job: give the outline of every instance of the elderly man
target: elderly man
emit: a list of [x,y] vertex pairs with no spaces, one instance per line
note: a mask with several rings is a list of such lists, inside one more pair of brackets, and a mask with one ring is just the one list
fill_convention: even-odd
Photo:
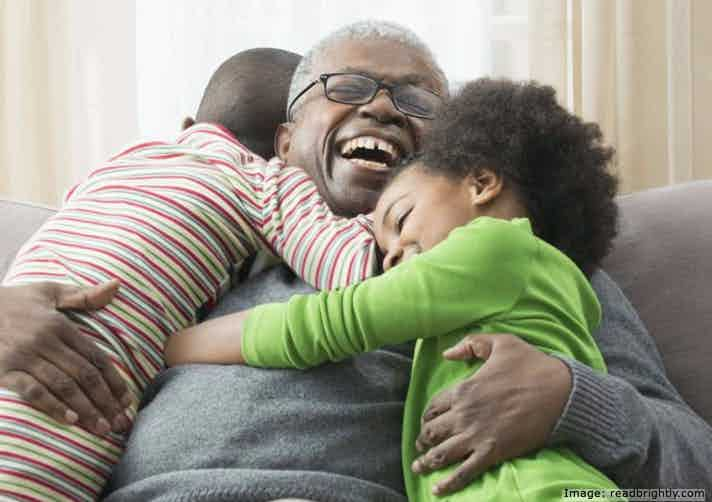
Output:
[[[344,501],[405,500],[401,478],[400,443],[401,418],[411,360],[411,346],[391,347],[305,372],[210,366],[179,367],[164,372],[149,391],[120,464],[115,470],[108,500],[268,500],[286,497]],[[712,431],[684,403],[666,379],[658,353],[624,296],[603,272],[597,272],[592,279],[604,309],[604,320],[595,338],[608,363],[610,374],[600,375],[579,364],[544,355],[515,338],[504,335],[485,337],[494,347],[488,361],[474,377],[438,397],[425,418],[419,445],[427,452],[421,463],[431,469],[462,460],[462,467],[447,489],[456,489],[492,465],[551,443],[564,442],[624,487],[708,486],[712,477]],[[338,214],[351,215],[371,210],[384,184],[387,168],[377,151],[386,149],[402,156],[415,152],[428,125],[427,93],[447,94],[447,81],[429,51],[411,32],[388,23],[353,24],[324,39],[306,55],[295,73],[290,94],[289,121],[277,129],[277,154],[290,164],[303,167],[316,182],[321,194]],[[54,295],[63,295],[63,289],[26,288],[24,297],[1,298],[0,307],[15,336],[2,339],[0,361],[22,361],[19,365],[0,364],[0,385],[13,388],[12,372],[34,372],[31,340],[40,345],[51,337],[67,345],[77,346],[69,327],[56,321]],[[280,300],[309,289],[279,267],[257,274],[224,299],[214,315],[244,309],[258,303]],[[353,97],[336,99],[328,87],[333,74],[349,74],[356,84]],[[364,138],[363,148],[354,150],[346,146]],[[99,359],[91,361],[108,373],[111,368]]]

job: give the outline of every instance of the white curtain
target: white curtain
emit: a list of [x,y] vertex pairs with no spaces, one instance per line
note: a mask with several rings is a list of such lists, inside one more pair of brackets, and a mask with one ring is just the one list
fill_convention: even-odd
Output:
[[450,0],[446,2],[416,0],[337,2],[322,0],[215,0],[199,3],[189,0],[0,0],[0,197],[57,205],[64,190],[126,143],[145,137],[173,138],[184,116],[195,114],[204,85],[220,62],[237,51],[258,46],[280,47],[302,53],[329,31],[357,19],[374,18],[396,21],[415,30],[433,50],[450,78],[457,83],[487,74],[536,79],[554,85],[569,108],[589,120],[598,121],[618,150],[617,166],[626,191],[712,176],[712,143],[706,136],[712,128],[712,33],[705,24],[712,18],[712,0]]
[[490,17],[493,0],[450,0],[444,4],[425,0],[361,0],[352,2],[317,0],[212,0],[197,7],[194,0],[152,0],[137,3],[137,62],[139,86],[139,125],[143,136],[170,136],[175,134],[183,118],[195,113],[203,90],[211,74],[224,59],[239,51],[259,46],[282,48],[302,54],[326,34],[355,20],[374,19],[393,21],[413,29],[435,53],[448,76],[456,82],[490,73],[492,62]]
[[63,192],[85,172],[87,167],[95,165],[123,144],[137,136],[135,48],[135,9],[133,3],[102,0],[0,0],[0,196],[57,206]]
[[712,17],[712,3],[708,0],[531,0],[529,4],[529,64],[531,77],[556,87],[563,103],[587,120],[599,122],[605,135],[617,148],[616,168],[621,178],[623,192],[704,178],[712,178],[712,48],[712,34],[708,25]]

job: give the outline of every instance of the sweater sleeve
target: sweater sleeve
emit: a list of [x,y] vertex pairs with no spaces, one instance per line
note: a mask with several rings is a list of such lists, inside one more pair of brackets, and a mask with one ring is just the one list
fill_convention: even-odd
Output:
[[603,307],[602,324],[594,336],[607,363],[609,374],[601,374],[576,361],[562,358],[573,374],[573,389],[564,411],[550,439],[551,444],[566,443],[587,461],[607,474],[622,487],[667,488],[706,488],[708,493],[712,493],[712,428],[685,403],[665,375],[662,361],[652,339],[623,293],[604,272],[598,270],[591,280]]
[[485,320],[510,310],[523,291],[530,263],[537,251],[536,240],[529,230],[511,222],[481,218],[453,231],[447,239],[432,249],[396,267],[387,273],[356,285],[329,293],[294,297],[287,304],[273,304],[257,307],[247,319],[243,331],[242,351],[248,363],[254,366],[303,368],[341,359],[362,352],[373,350],[385,344],[396,344],[420,338],[436,336],[462,328],[477,320]]

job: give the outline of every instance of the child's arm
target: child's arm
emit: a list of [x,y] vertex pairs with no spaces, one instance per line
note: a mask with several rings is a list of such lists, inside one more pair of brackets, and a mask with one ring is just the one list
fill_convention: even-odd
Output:
[[277,168],[270,166],[264,178],[261,199],[264,203],[261,229],[265,239],[276,253],[290,266],[298,276],[317,289],[330,290],[360,282],[374,275],[377,267],[377,255],[371,220],[363,214],[349,219],[334,215],[319,193],[314,182],[307,173],[300,169],[292,167]]
[[183,330],[170,337],[165,347],[165,361],[167,366],[196,363],[213,364],[245,364],[241,351],[242,326],[247,315],[250,311],[248,310],[210,320]]
[[285,166],[276,159],[268,163],[256,158],[238,142],[215,125],[202,123],[194,126],[184,133],[179,142],[192,149],[196,155],[209,154],[207,161],[224,172],[231,185],[231,193],[225,193],[223,211],[235,221],[231,229],[239,234],[248,254],[261,249],[283,259],[298,276],[317,289],[328,290],[359,282],[375,274],[377,257],[370,219],[362,215],[349,219],[334,215],[318,192],[314,182],[307,173],[298,168]]
[[384,345],[444,334],[469,325],[477,319],[484,320],[510,310],[524,290],[531,261],[537,251],[536,239],[531,233],[509,222],[488,219],[479,220],[452,232],[448,238],[433,249],[402,264],[385,274],[356,285],[329,293],[293,297],[287,304],[273,304],[256,307],[246,319],[242,335],[242,354],[249,365],[270,367],[309,367],[331,360],[339,360],[359,352],[372,350]]

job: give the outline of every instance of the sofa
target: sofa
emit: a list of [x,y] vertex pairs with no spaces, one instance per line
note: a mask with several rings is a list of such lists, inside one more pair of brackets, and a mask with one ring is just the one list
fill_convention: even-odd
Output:
[[[692,408],[712,425],[712,393],[708,391],[707,384],[712,382],[712,286],[707,281],[712,280],[712,179],[653,189],[619,197],[621,211],[620,232],[614,244],[614,248],[603,266],[622,288],[637,310],[661,351],[669,378]],[[21,203],[0,200],[0,277],[4,274],[21,244],[53,213],[53,209]]]

